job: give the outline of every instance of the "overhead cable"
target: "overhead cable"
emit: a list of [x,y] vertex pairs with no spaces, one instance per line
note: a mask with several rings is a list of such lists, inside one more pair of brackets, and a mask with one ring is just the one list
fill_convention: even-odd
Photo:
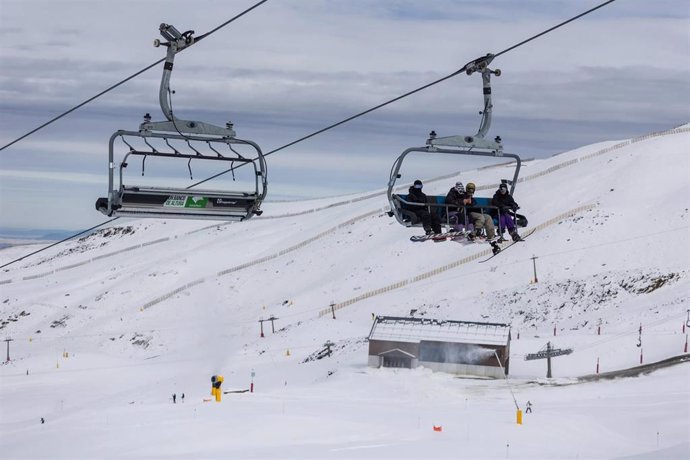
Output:
[[[277,152],[348,122],[402,99],[442,82],[466,71],[479,61],[486,58],[482,57],[469,62],[459,69],[445,76],[406,93],[338,122],[321,129],[313,133],[291,142],[264,154],[264,157]],[[493,59],[517,48],[533,40],[559,28],[617,0],[609,0],[601,4],[535,35],[512,46],[498,53],[489,55]]]
[[[400,100],[451,78],[467,70],[470,66],[485,58],[480,58],[469,62],[459,69],[445,76],[371,108],[314,132],[268,152],[263,156],[265,157],[294,145],[329,130]],[[617,0],[609,0],[605,2],[524,40],[493,55],[489,54],[492,58],[500,56],[582,17],[612,3]],[[113,88],[165,60],[162,59],[127,79],[79,105],[1,148],[0,151],[47,125],[82,106]],[[201,36],[197,41],[204,38],[267,1],[263,0],[256,4],[210,32]],[[242,166],[240,165],[226,170],[191,185],[186,189],[190,189],[234,170]],[[81,234],[79,233],[50,246],[51,247]],[[114,218],[99,225],[100,226],[118,219]],[[18,259],[5,264],[1,268],[22,259]],[[45,248],[29,255],[32,255],[49,248]]]
[[70,236],[47,246],[41,249],[37,250],[19,258],[13,260],[0,266],[0,268],[3,268],[14,263],[22,260],[36,254],[79,236],[107,224],[119,219],[119,217],[114,218]]
[[[105,94],[163,62],[167,58],[162,58],[157,61],[115,84],[79,104],[64,112],[14,140],[0,148],[1,151],[7,148],[47,126],[76,110]],[[194,40],[195,43],[208,36],[261,5],[269,0],[262,0],[234,17],[208,32],[199,37]]]
[[[307,135],[264,154],[265,157],[294,145],[329,130],[400,100],[451,78],[461,73],[465,72],[479,62],[489,57],[493,59],[557,29],[607,5],[617,0],[609,0],[601,4],[556,25],[520,42],[505,49],[496,54],[492,54],[470,61],[461,68],[441,78],[378,105]],[[235,170],[245,165],[243,164],[231,168],[209,177],[188,187],[191,188]]]
[[[27,137],[63,117],[94,100],[157,65],[166,59],[162,58],[132,75],[92,97],[78,105],[59,115],[29,132],[0,148],[1,151]],[[1,266],[2,268],[17,262],[79,236],[120,218],[116,217],[78,233],[19,258],[13,260]],[[262,0],[208,32],[196,38],[195,43],[205,38],[256,8],[269,0]]]

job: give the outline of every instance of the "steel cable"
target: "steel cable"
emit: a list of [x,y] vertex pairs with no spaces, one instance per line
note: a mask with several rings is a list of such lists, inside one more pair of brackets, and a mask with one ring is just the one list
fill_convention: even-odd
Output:
[[[1,151],[7,148],[47,126],[76,110],[125,83],[161,63],[167,58],[162,58],[157,61],[115,84],[77,105],[37,127],[0,148]],[[262,0],[234,17],[203,35],[195,39],[194,43],[196,43],[251,11],[269,0]]]
[[[409,96],[447,80],[465,71],[469,65],[477,60],[465,64],[462,68],[432,82],[424,85],[392,99],[314,132],[268,152],[263,156],[265,157],[294,145],[329,130],[353,120]],[[588,10],[507,48],[492,56],[494,58],[500,56],[544,35],[616,1],[617,0],[609,0]],[[164,58],[142,70],[64,113],[1,148],[1,151],[13,144],[91,101],[165,60]],[[257,7],[268,0],[262,0],[256,4],[206,34],[199,37],[198,41],[206,37]],[[230,172],[242,166],[242,164],[209,177],[187,187],[189,189]],[[33,255],[61,243],[92,229],[74,235],[43,249],[29,255]],[[115,218],[91,228],[95,228],[119,219]],[[2,266],[1,268],[28,257],[27,255],[21,259],[14,260]]]

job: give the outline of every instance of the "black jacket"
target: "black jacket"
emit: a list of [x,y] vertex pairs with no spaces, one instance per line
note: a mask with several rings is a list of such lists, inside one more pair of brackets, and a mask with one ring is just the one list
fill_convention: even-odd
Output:
[[501,214],[506,213],[510,210],[516,211],[519,207],[512,196],[507,192],[504,194],[501,193],[499,188],[495,193],[492,199],[492,205],[498,207]]
[[423,193],[421,189],[417,189],[411,186],[408,191],[408,196],[407,201],[417,203],[421,203],[426,204],[428,203],[428,199],[427,195]]
[[445,202],[448,207],[448,211],[454,211],[461,210],[464,205],[462,201],[464,194],[459,193],[453,186],[447,194],[445,198]]

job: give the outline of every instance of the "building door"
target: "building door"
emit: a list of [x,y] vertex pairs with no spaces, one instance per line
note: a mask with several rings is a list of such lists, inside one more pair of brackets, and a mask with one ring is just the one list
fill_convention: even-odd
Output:
[[398,368],[406,368],[411,369],[412,367],[411,358],[399,357],[395,357],[383,356],[383,367]]

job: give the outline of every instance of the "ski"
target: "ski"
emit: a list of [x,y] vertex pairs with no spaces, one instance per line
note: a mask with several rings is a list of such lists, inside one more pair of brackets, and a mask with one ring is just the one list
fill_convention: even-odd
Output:
[[421,235],[417,235],[410,237],[410,241],[415,242],[422,242],[426,241],[431,240],[435,242],[440,242],[448,240],[448,239],[453,240],[459,239],[465,237],[465,232],[457,232],[451,231],[451,232],[435,234]]
[[522,242],[533,233],[536,229],[532,229],[526,233],[527,234],[522,235],[520,239],[516,241],[512,241],[508,246],[502,247],[496,242],[491,242],[493,252],[494,252],[491,256],[483,260],[480,260],[479,263],[483,263],[488,261],[504,251],[518,243]]
[[410,237],[410,241],[415,242],[423,242],[431,239],[436,234],[430,234],[426,235],[415,235]]

